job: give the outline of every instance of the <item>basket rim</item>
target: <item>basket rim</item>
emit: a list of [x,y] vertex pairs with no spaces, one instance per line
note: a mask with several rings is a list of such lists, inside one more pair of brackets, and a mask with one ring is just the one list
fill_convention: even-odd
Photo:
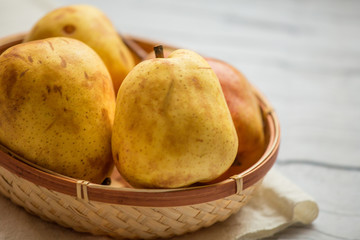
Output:
[[[53,191],[69,195],[88,202],[94,201],[112,204],[116,204],[149,207],[163,207],[180,206],[198,204],[216,200],[230,196],[250,187],[263,178],[271,168],[275,162],[279,150],[280,140],[280,125],[276,114],[267,99],[253,86],[252,87],[264,116],[264,122],[269,132],[269,139],[267,147],[263,155],[252,167],[240,173],[218,183],[209,185],[183,188],[169,189],[144,189],[122,188],[97,184],[52,173],[43,169],[36,168],[20,160],[10,152],[0,148],[0,165],[12,173],[33,183]],[[0,54],[8,48],[19,43],[21,43],[26,33],[20,33],[8,37],[0,38]],[[126,41],[140,42],[144,42],[148,44],[153,44],[154,42],[130,36],[126,36]]]

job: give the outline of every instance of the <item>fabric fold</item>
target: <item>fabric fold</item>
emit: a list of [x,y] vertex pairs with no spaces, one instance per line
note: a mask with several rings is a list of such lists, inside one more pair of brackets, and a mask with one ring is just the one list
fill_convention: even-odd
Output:
[[225,221],[214,225],[211,227],[195,232],[190,235],[186,235],[174,238],[178,240],[191,238],[192,239],[206,239],[253,240],[260,239],[271,236],[288,227],[296,223],[303,224],[310,224],[317,218],[319,211],[318,205],[314,199],[281,174],[274,167],[266,176],[248,204],[241,208],[239,212],[235,214]]
[[244,208],[240,210],[238,218],[250,220],[244,221],[238,229],[237,239],[242,240],[248,240],[259,239],[271,236],[287,227],[296,223],[309,224],[317,218],[319,210],[318,206],[314,199],[286,178],[276,170],[272,169],[266,177],[251,201]]

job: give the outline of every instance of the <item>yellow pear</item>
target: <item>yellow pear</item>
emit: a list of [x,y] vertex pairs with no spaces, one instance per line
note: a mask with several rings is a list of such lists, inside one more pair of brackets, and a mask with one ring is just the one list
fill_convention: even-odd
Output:
[[[218,78],[233,120],[238,136],[238,153],[236,158],[237,160],[222,176],[211,182],[217,182],[225,179],[235,174],[244,171],[249,168],[259,160],[264,152],[266,147],[266,143],[261,110],[255,95],[249,81],[247,79],[239,70],[227,63],[218,59],[205,57],[205,58],[214,71]],[[175,49],[170,47],[164,48],[163,53],[165,57],[169,56]],[[155,58],[155,52],[153,51],[146,56],[146,59],[151,59]]]
[[215,179],[227,170],[233,162],[237,152],[238,142],[235,128],[218,80],[214,72],[204,58],[190,50],[179,49],[175,51],[167,58],[159,58],[151,59],[141,62],[128,74],[118,92],[112,138],[112,148],[115,164],[121,175],[131,184],[136,187],[161,188],[173,188],[187,186],[197,182],[206,182]]
[[115,105],[115,96],[109,72],[103,62],[95,52],[85,44],[77,40],[69,38],[56,37],[19,44],[7,49],[0,57],[0,143],[4,145],[22,157],[40,166],[64,175],[97,183],[101,183],[109,174],[113,166],[111,150],[111,134],[114,117]]
[[40,39],[60,36],[74,38],[84,42],[96,51],[102,59],[107,67],[111,75],[115,92],[116,93],[123,80],[127,74],[135,65],[133,57],[130,51],[121,39],[115,28],[107,17],[98,8],[88,5],[71,5],[56,9],[48,13],[38,21],[24,39],[25,42]]

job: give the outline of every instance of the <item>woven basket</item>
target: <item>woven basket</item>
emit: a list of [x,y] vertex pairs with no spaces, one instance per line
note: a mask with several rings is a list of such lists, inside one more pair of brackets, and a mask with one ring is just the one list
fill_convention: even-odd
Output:
[[[275,162],[279,148],[280,136],[280,130],[277,117],[268,103],[258,91],[254,89],[263,113],[265,126],[264,130],[267,140],[267,149],[258,162],[246,170],[218,183],[209,185],[175,189],[134,189],[125,185],[115,170],[112,179],[112,184],[108,186],[90,183],[86,181],[71,178],[51,172],[31,164],[4,147],[0,147],[0,192],[17,204],[23,207],[29,212],[44,219],[81,232],[87,232],[97,235],[106,235],[118,238],[138,238],[145,239],[174,236],[188,233],[224,220],[244,206],[250,198],[252,193]],[[150,41],[127,36],[123,39],[133,51],[135,56],[140,60],[151,50],[155,43]],[[0,39],[0,54],[6,49],[22,41],[24,33]]]

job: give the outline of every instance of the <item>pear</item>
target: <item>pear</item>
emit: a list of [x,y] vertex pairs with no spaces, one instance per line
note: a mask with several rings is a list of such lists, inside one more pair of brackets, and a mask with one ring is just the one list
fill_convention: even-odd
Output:
[[75,178],[100,183],[109,175],[113,168],[111,148],[111,134],[115,109],[115,96],[109,72],[100,57],[89,47],[80,41],[69,38],[56,37],[19,44],[7,49],[0,57],[0,143],[27,160],[55,172]]
[[157,58],[144,61],[135,66],[124,80],[117,95],[115,117],[112,136],[112,148],[115,164],[121,175],[134,187],[157,188],[176,188],[190,185],[197,182],[206,182],[216,178],[226,171],[232,164],[236,156],[238,143],[236,131],[219,82],[214,72],[204,58],[192,51],[184,49],[180,49],[171,53],[168,58]]
[[74,38],[84,42],[96,51],[102,59],[107,67],[111,75],[115,92],[116,93],[123,80],[129,71],[133,68],[135,64],[133,56],[120,37],[113,25],[103,12],[97,8],[90,5],[70,5],[56,9],[48,13],[44,16],[35,24],[30,32],[26,36],[24,40],[25,42],[52,37],[58,37],[58,36]]
[[265,150],[266,145],[264,131],[262,113],[256,97],[249,82],[243,74],[238,70],[236,68],[225,62],[214,58],[205,58],[216,74],[219,80],[237,132],[238,138],[238,149],[237,160],[240,166],[233,166],[240,172],[246,170],[260,159]]

